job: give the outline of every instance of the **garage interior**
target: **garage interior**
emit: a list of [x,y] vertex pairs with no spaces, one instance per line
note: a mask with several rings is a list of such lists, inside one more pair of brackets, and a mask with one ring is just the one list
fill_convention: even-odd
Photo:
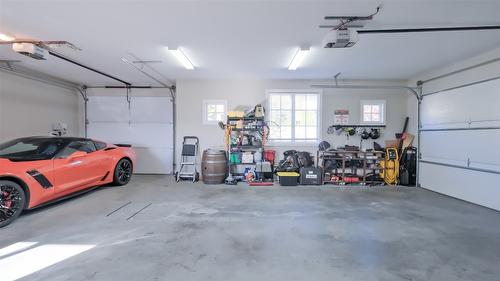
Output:
[[[24,211],[14,222],[0,229],[0,280],[415,280],[500,280],[500,35],[500,1],[379,1],[152,1],[70,1],[0,0],[0,143],[31,136],[62,136],[87,138],[113,144],[130,144],[137,157],[131,182],[123,186],[104,185],[67,199]],[[6,180],[0,165],[0,181]]]

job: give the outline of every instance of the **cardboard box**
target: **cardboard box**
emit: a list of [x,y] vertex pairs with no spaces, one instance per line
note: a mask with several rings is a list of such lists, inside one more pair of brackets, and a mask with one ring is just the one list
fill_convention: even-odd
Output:
[[387,148],[391,147],[392,148],[398,148],[399,144],[399,140],[386,140],[385,143],[385,147]]
[[254,157],[252,153],[253,152],[244,152],[243,154],[242,152],[241,163],[245,164],[249,164],[254,162]]
[[240,111],[229,111],[228,113],[228,117],[239,118],[240,118],[244,117],[245,113],[246,112]]

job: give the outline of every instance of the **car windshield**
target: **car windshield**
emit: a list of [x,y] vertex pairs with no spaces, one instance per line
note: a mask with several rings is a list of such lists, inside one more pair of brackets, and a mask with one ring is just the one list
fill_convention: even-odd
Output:
[[63,148],[64,148],[67,142],[62,139],[40,138],[25,138],[13,140],[5,143],[0,144],[0,158],[6,158],[15,161],[25,161],[46,160],[51,159]]

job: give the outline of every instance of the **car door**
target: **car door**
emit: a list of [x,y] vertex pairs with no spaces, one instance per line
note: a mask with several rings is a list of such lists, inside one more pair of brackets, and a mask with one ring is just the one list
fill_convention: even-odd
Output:
[[107,153],[105,149],[107,146],[107,144],[99,141],[94,141],[94,144],[96,148],[96,155],[100,155],[99,156],[101,162],[102,170],[103,173],[111,172],[113,171],[109,171],[109,167],[113,161],[112,162],[112,158],[111,154]]
[[102,169],[101,156],[96,153],[96,149],[94,143],[89,140],[73,140],[58,155],[54,160],[55,189],[57,194],[63,195],[75,192],[92,186],[97,184],[103,176]]

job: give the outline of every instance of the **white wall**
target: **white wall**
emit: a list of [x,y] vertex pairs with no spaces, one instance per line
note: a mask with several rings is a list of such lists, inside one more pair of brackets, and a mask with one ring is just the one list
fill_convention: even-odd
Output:
[[68,135],[73,136],[81,136],[79,128],[79,95],[76,91],[66,89],[41,82],[0,71],[0,142],[19,137],[38,135],[47,135],[51,128],[52,123],[63,122],[68,125]]
[[[262,104],[266,107],[266,97],[265,90],[270,89],[299,89],[310,88],[312,84],[331,83],[331,81],[297,80],[178,80],[177,85],[177,127],[176,134],[177,156],[178,160],[183,136],[188,135],[195,135],[200,137],[201,150],[212,148],[222,149],[224,145],[223,137],[224,133],[217,125],[203,125],[202,104],[204,99],[216,99],[227,100],[229,111],[239,106],[252,107],[257,104]],[[395,133],[401,131],[406,115],[407,92],[403,90],[363,90],[341,89],[324,89],[322,99],[322,116],[321,125],[322,139],[330,142],[333,146],[349,144],[350,145],[360,145],[360,136],[350,137],[349,141],[344,135],[327,135],[327,127],[333,123],[335,109],[350,109],[350,124],[360,124],[360,101],[364,99],[383,99],[387,101],[387,126],[378,142],[383,145],[385,139],[394,139]],[[272,147],[280,152],[289,149],[298,149],[316,152],[317,145],[306,147]],[[372,82],[366,81],[356,83],[381,84],[388,85],[388,82]],[[367,149],[372,147],[372,141],[368,141],[362,146]],[[398,82],[390,82],[399,85],[403,84]]]

